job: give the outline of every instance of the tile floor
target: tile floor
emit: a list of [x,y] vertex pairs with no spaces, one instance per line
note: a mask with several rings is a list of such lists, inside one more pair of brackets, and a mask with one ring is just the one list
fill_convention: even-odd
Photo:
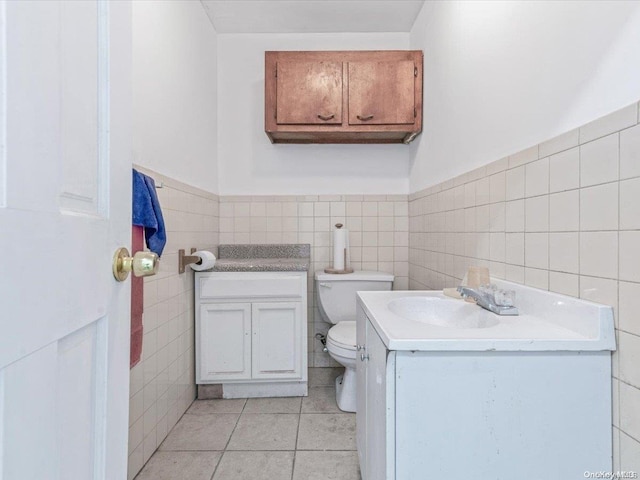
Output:
[[355,415],[342,412],[336,406],[334,380],[341,368],[309,368],[309,397],[217,400],[196,400],[170,433],[135,479],[138,480],[360,480],[355,439]]

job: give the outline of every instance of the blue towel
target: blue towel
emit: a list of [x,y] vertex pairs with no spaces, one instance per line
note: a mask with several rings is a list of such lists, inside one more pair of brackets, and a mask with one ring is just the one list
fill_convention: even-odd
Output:
[[155,183],[153,179],[133,169],[133,194],[132,217],[132,224],[144,227],[147,247],[153,252],[161,256],[166,243],[166,232],[162,213],[156,192]]

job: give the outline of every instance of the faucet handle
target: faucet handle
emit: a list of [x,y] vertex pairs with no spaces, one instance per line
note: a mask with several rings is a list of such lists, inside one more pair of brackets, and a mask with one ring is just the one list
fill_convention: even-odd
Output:
[[516,292],[513,290],[504,290],[500,289],[495,292],[495,297],[494,295],[496,305],[500,306],[511,307],[515,306],[515,300]]

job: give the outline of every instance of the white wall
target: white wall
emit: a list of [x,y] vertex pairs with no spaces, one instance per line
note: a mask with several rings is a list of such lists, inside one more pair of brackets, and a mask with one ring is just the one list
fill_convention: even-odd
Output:
[[408,193],[409,149],[406,145],[272,145],[264,132],[264,50],[345,50],[408,49],[410,36],[406,33],[391,33],[341,34],[218,34],[218,116],[220,120],[218,126],[220,191],[221,195],[328,194]]
[[410,48],[425,50],[425,85],[423,134],[411,146],[410,192],[415,192],[498,158],[521,150],[637,101],[640,94],[640,2],[589,1],[535,2],[450,1],[426,3],[411,32]]
[[133,4],[133,73],[134,113],[133,124],[134,162],[180,181],[216,194],[218,186],[217,159],[217,85],[216,60],[217,52],[216,33],[207,16],[201,3],[196,1],[149,1],[135,0]]

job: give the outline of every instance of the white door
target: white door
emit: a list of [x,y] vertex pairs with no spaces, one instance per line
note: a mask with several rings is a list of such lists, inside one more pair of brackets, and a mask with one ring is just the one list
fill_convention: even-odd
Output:
[[205,304],[201,305],[196,329],[199,333],[199,337],[196,341],[197,347],[196,355],[200,360],[197,364],[197,383],[218,382],[225,380],[239,380],[251,378],[251,303],[221,303],[219,304]]
[[131,230],[131,7],[127,1],[24,1],[0,0],[0,479],[5,480],[46,480],[125,479],[127,469],[130,281],[116,283],[111,271],[112,256],[117,247],[130,246]]
[[302,354],[301,350],[302,336],[301,328],[303,323],[301,302],[275,302],[271,303],[252,303],[252,351],[253,379],[269,379],[286,378],[297,379],[302,377]]

